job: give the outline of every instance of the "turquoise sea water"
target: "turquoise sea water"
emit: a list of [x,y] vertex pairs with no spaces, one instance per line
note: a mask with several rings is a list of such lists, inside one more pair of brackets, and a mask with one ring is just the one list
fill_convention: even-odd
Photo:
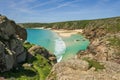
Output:
[[86,50],[89,44],[89,40],[85,39],[84,37],[79,34],[74,34],[76,35],[72,35],[72,36],[67,38],[63,38],[64,41],[66,46],[66,50],[64,54],[63,55],[63,60],[73,57],[81,50]]
[[46,48],[46,49],[52,53],[54,53],[57,57],[58,62],[62,59],[64,60],[76,55],[78,51],[79,52],[81,50],[85,50],[89,44],[89,41],[82,36],[78,34],[72,35],[72,36],[67,38],[63,38],[59,37],[56,33],[51,31],[52,30],[38,29],[27,29],[28,37],[27,36],[27,41],[32,43],[35,44],[39,45]]

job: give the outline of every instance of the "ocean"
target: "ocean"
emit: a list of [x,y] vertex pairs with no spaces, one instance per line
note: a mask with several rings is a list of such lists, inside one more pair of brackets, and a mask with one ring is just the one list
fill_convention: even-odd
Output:
[[54,53],[56,55],[58,63],[59,62],[62,60],[65,60],[74,56],[81,50],[86,50],[86,48],[87,48],[89,44],[89,40],[85,39],[82,35],[78,34],[73,35],[70,37],[66,38],[62,38],[56,33],[50,30],[42,29],[27,29],[27,35],[28,33],[27,41],[34,44],[39,45],[47,49],[50,53]]

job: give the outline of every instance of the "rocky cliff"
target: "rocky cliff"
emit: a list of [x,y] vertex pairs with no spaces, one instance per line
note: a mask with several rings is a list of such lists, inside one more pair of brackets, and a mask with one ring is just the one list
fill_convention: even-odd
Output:
[[13,21],[8,19],[7,17],[3,16],[0,15],[0,80],[33,80],[45,80],[46,77],[49,73],[52,67],[57,61],[55,55],[52,54],[44,48],[33,44],[31,44],[28,42],[24,42],[27,38],[27,34],[26,30],[18,25]]
[[95,20],[91,21],[85,25],[87,26],[85,27],[84,28],[83,36],[84,34],[86,38],[90,40],[90,45],[89,45],[87,50],[79,52],[75,59],[71,59],[63,62],[57,63],[53,68],[47,79],[48,80],[120,80],[120,18],[111,19],[107,19]]
[[10,70],[11,69],[14,67],[16,67],[18,63],[25,61],[26,57],[26,51],[22,44],[23,44],[23,41],[26,40],[27,36],[26,30],[22,28],[13,21],[12,21],[8,19],[4,16],[0,16],[0,70],[1,72]]
[[[94,55],[94,58],[100,61],[104,60],[117,62],[120,63],[120,25],[113,26],[115,25],[113,24],[119,24],[119,20],[120,18],[116,18],[116,19],[113,20],[115,21],[111,20],[112,21],[105,20],[101,22],[98,20],[99,21],[95,21],[90,24],[89,23],[89,27],[87,27],[84,29],[84,33],[83,34],[90,40],[90,44],[88,48],[85,52],[85,53]],[[111,26],[107,26],[108,23]],[[99,25],[102,24],[104,25]]]

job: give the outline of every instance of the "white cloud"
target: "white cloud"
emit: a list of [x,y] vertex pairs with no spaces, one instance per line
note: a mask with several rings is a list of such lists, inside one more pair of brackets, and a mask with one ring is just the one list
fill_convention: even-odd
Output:
[[[46,1],[46,2],[42,3],[38,1],[38,3],[36,2],[37,0],[21,0],[22,1],[16,2],[16,0],[15,1],[11,1],[9,6],[10,9],[15,10],[20,12],[29,13],[31,14],[32,13],[33,14],[33,13],[41,12],[39,10],[36,10],[35,12],[34,8],[44,7],[42,7],[50,4],[56,3],[58,0],[50,0],[50,1]],[[59,0],[59,3],[60,1],[64,1],[64,0]],[[32,3],[36,3],[34,5]],[[46,10],[43,10],[43,11],[46,11]],[[31,4],[30,3],[31,3]],[[32,4],[32,5],[31,4]],[[31,7],[32,6],[32,7]]]
[[32,7],[29,8],[31,9],[38,8],[39,7],[47,5],[55,2],[59,0],[51,0],[43,3],[39,3],[36,5]]
[[9,8],[15,12],[21,12],[28,13],[32,13],[32,10],[29,9],[29,3],[35,2],[37,0],[22,0],[18,2],[14,1],[11,1],[9,7]]
[[62,3],[64,4],[59,4],[59,5],[45,10],[43,10],[43,12],[55,10],[61,8],[66,7],[73,4],[74,3],[78,1],[81,1],[79,0],[73,0],[75,1],[68,2]]

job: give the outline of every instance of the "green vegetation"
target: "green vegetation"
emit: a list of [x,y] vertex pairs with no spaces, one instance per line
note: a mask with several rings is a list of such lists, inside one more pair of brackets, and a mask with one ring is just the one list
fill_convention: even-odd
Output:
[[[45,80],[45,79],[48,75],[49,74],[52,67],[51,63],[46,58],[39,54],[34,55],[36,56],[32,56],[32,58],[27,58],[27,60],[25,62],[18,65],[17,68],[15,68],[9,71],[2,73],[0,73],[0,76],[7,78],[5,79],[16,80]],[[24,45],[28,50],[31,46],[32,48],[33,43],[32,45],[28,43],[24,44]]]
[[[30,64],[32,62],[33,63],[33,67],[37,72],[39,76],[39,79],[41,80],[45,80],[45,79],[49,73],[52,67],[51,66],[49,63],[49,61],[42,56],[38,54],[36,55],[34,60],[29,62]],[[35,61],[35,59],[36,59],[36,60]]]
[[84,28],[89,22],[89,20],[85,20],[81,21],[71,21],[63,22],[51,23],[47,26],[45,27],[47,28],[60,29],[77,29]]
[[113,38],[109,38],[108,41],[110,41],[110,45],[120,48],[120,38],[115,37]]
[[35,45],[33,44],[28,43],[30,42],[25,42],[23,45],[27,50],[33,46]]
[[25,27],[25,28],[29,28],[42,27],[47,28],[60,29],[78,29],[83,28],[88,24],[90,20],[85,20],[81,21],[71,21],[63,22],[49,23],[21,23],[19,24]]
[[21,26],[22,24],[25,28],[29,28],[42,27],[46,28],[59,29],[83,29],[89,27],[99,28],[103,28],[107,30],[105,31],[112,32],[116,32],[120,31],[120,17],[114,17],[112,18],[99,19],[91,20],[87,20],[73,21],[60,22],[52,23],[20,23]]
[[23,27],[27,28],[31,28],[40,27],[44,27],[48,25],[48,23],[20,23],[21,27],[23,24]]
[[118,52],[114,54],[117,54],[115,55],[120,56],[120,38],[114,36],[113,38],[109,38],[108,41],[110,41],[110,45],[114,47],[114,48],[118,50]]
[[82,59],[86,61],[89,63],[89,69],[93,67],[94,67],[96,72],[97,71],[100,69],[105,69],[104,65],[102,65],[98,62],[95,60],[87,58]]
[[111,18],[101,19],[89,21],[91,22],[86,26],[87,28],[92,27],[97,28],[101,29],[100,28],[105,30],[109,33],[116,33],[120,31],[120,17],[113,17],[115,18]]

